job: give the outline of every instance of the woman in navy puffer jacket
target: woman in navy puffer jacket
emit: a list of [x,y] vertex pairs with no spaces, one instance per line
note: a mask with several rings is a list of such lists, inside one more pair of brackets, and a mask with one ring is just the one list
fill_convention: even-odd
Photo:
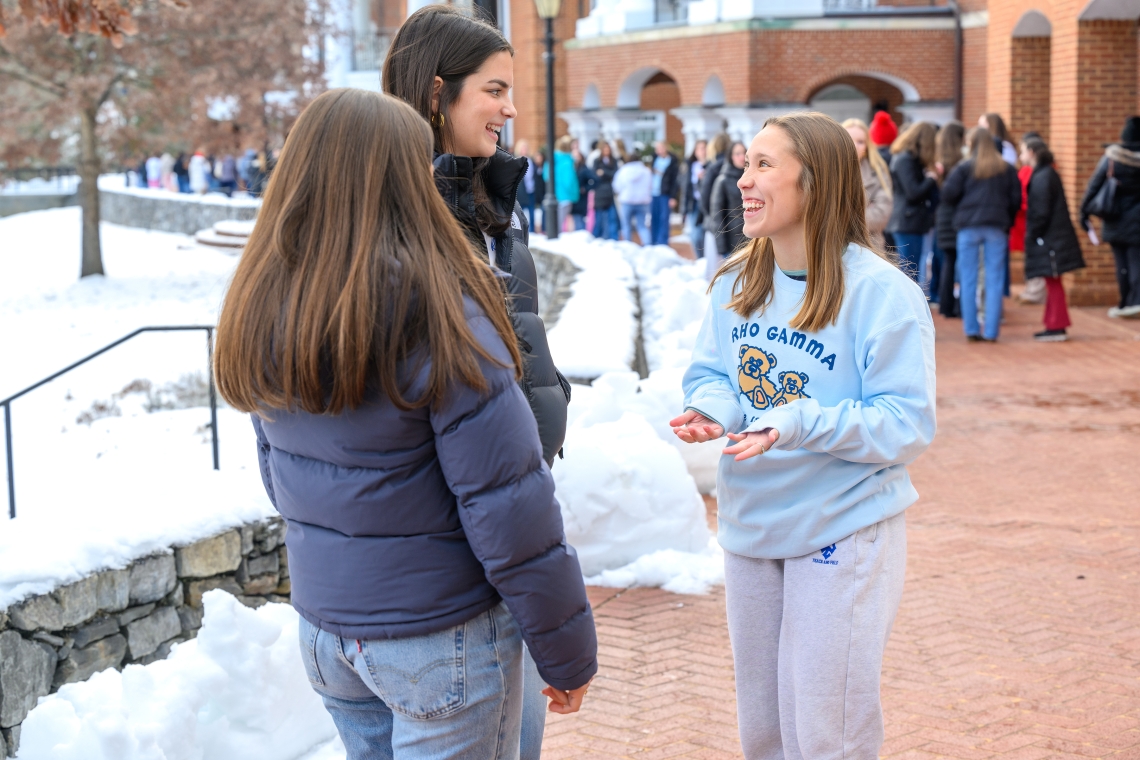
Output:
[[292,129],[225,302],[218,330],[216,374],[221,393],[235,408],[252,412],[266,491],[287,522],[293,604],[301,616],[301,648],[310,682],[323,699],[352,758],[517,757],[522,706],[523,641],[536,662],[555,713],[576,711],[597,668],[595,628],[575,552],[568,546],[534,417],[518,384],[520,355],[494,274],[474,253],[431,178],[432,139],[429,127],[408,105],[388,96],[357,90],[333,90],[314,100]]

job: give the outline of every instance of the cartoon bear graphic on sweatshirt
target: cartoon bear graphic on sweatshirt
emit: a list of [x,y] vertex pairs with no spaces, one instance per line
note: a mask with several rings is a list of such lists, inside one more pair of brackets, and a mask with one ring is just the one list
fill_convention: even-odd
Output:
[[772,406],[776,407],[788,404],[798,399],[805,398],[812,398],[803,390],[810,379],[806,373],[795,371],[786,371],[780,373],[778,377],[782,389],[772,400]]
[[773,399],[777,394],[777,388],[768,376],[770,371],[775,368],[777,361],[776,357],[760,348],[742,344],[739,350],[738,380],[742,394],[746,396],[755,409],[764,410],[771,408]]

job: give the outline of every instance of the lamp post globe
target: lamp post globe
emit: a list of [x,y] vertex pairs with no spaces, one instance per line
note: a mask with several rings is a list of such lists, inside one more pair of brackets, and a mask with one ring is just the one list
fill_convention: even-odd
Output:
[[554,71],[554,43],[553,22],[560,10],[561,0],[534,0],[538,15],[545,23],[545,50],[543,58],[546,64],[546,111],[547,157],[546,165],[549,169],[549,175],[542,204],[545,235],[552,240],[558,237],[558,203],[555,191],[555,159],[554,152],[555,136]]

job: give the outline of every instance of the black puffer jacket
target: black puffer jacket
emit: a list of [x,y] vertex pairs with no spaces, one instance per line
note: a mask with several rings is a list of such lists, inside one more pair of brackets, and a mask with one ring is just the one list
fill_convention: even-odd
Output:
[[953,219],[957,205],[948,201],[944,194],[940,194],[940,198],[935,213],[936,245],[944,252],[956,252],[957,231],[954,226]]
[[594,210],[606,210],[614,205],[614,192],[612,183],[618,168],[618,163],[613,157],[607,158],[599,157],[594,163],[591,177],[590,186],[594,193]]
[[[536,420],[545,459],[550,466],[562,448],[567,426],[567,407],[571,396],[570,384],[555,367],[548,346],[545,327],[539,315],[536,268],[528,246],[529,233],[526,218],[516,200],[517,190],[527,168],[526,158],[516,158],[500,149],[482,169],[486,192],[500,214],[511,219],[511,227],[495,239],[496,265],[506,276],[508,307],[524,364],[521,385]],[[483,241],[483,236],[476,222],[474,197],[472,188],[473,164],[472,158],[441,154],[434,159],[436,184],[444,198],[473,241]],[[486,256],[486,245],[476,245],[476,250]]]
[[698,204],[699,210],[703,218],[707,219],[710,214],[710,203],[713,185],[720,174],[726,162],[726,157],[722,155],[706,165],[705,172],[700,181],[699,186],[699,190],[700,196],[698,200]]
[[709,208],[709,218],[711,225],[706,223],[706,228],[713,232],[717,243],[718,253],[722,256],[727,256],[745,242],[742,202],[742,194],[737,184],[743,174],[743,169],[739,169],[729,162],[725,164],[712,187]]
[[1035,167],[1029,183],[1026,217],[1025,259],[1025,278],[1052,276],[1059,277],[1062,273],[1085,267],[1079,241],[1071,219],[1061,179],[1051,164]]
[[934,177],[926,176],[921,161],[914,153],[908,151],[894,155],[890,163],[893,192],[893,208],[891,217],[886,228],[886,232],[908,234],[924,234],[930,230],[934,223],[934,210],[938,202],[938,186]]
[[1008,232],[1021,208],[1022,192],[1020,180],[1015,169],[1008,164],[1004,164],[1002,173],[983,179],[974,176],[974,161],[970,159],[958,164],[948,177],[942,189],[942,198],[957,205],[953,220],[956,230],[977,227],[992,227]]
[[1081,205],[1081,224],[1086,231],[1089,227],[1089,214],[1086,209],[1093,197],[1098,193],[1106,178],[1110,159],[1112,162],[1113,175],[1119,184],[1117,190],[1117,207],[1121,213],[1116,218],[1103,220],[1102,236],[1105,242],[1126,246],[1140,246],[1140,151],[1128,150],[1119,145],[1111,145],[1107,150],[1089,181]]

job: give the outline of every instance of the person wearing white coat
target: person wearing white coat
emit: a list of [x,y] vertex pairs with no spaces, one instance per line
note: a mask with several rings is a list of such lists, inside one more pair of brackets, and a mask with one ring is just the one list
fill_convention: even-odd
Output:
[[203,154],[202,150],[197,150],[191,159],[188,167],[190,187],[192,193],[199,194],[205,194],[209,187],[208,172],[209,174],[209,163]]

